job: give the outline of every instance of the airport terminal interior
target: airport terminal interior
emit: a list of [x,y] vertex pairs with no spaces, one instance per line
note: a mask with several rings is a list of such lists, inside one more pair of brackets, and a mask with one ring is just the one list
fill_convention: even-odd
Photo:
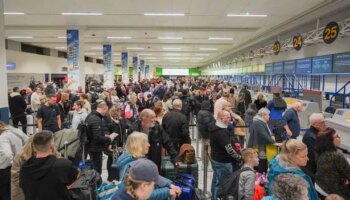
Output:
[[[307,184],[306,198],[311,200],[326,199],[350,199],[350,0],[218,0],[25,0],[0,0],[0,124],[0,200],[45,199],[45,194],[35,197],[33,185],[20,187],[18,183],[28,169],[22,170],[29,161],[19,166],[15,160],[28,142],[24,142],[17,150],[8,155],[3,144],[7,137],[3,132],[16,132],[11,128],[18,128],[26,141],[32,137],[33,157],[37,159],[40,151],[34,153],[36,136],[47,130],[52,131],[56,146],[62,159],[69,158],[81,174],[90,167],[102,178],[103,185],[87,186],[91,194],[86,197],[61,197],[56,199],[91,199],[188,200],[209,199],[213,200],[246,199],[305,199],[295,194],[279,194],[277,190],[289,191],[298,189],[279,186],[273,174],[276,167],[272,164],[288,151],[291,160],[299,155],[286,147],[300,141],[298,148],[307,148],[309,157],[305,164],[295,164],[297,172],[284,172],[293,174]],[[139,174],[141,180],[126,171],[135,171],[132,164],[122,169],[119,161],[126,154],[135,162],[144,159],[131,154],[129,137],[135,131],[144,132],[148,136],[149,150],[141,156],[149,159],[158,167],[156,172],[172,181],[164,198],[154,195],[160,187],[157,182],[151,197],[135,186],[132,192],[122,185],[134,180],[149,181],[145,175]],[[247,149],[253,149],[258,155],[259,165],[250,165],[255,174],[251,194],[243,194],[241,190],[223,194],[224,178],[239,171],[238,176],[242,182],[243,166],[250,166],[244,156]],[[340,138],[339,144],[333,141],[334,150],[345,163],[341,166],[334,164],[333,168],[322,167],[321,141],[326,132]],[[325,179],[322,170],[336,170],[342,182],[335,190],[334,178]],[[264,140],[254,124],[260,120],[266,127],[267,135]],[[208,104],[212,121],[203,122],[200,113]],[[181,181],[181,172],[194,178],[195,184],[190,187]],[[191,165],[181,159],[193,148],[195,159]],[[89,121],[96,116],[103,121],[96,129],[101,130],[98,134]],[[219,128],[228,133],[221,142],[213,135]],[[281,112],[277,106],[277,98],[286,105]],[[314,162],[314,172],[309,172],[310,161]],[[316,125],[321,116],[324,129]],[[311,130],[318,132],[307,142]],[[18,188],[19,196],[13,195],[13,188]],[[257,188],[261,188],[265,193],[259,197]],[[230,116],[227,125],[224,117],[227,112]],[[6,177],[16,165],[17,171]],[[227,162],[231,172],[227,175]],[[144,171],[150,171],[145,164]],[[114,118],[114,109],[118,118]],[[243,129],[243,135],[237,133]],[[107,198],[106,192],[112,193]],[[289,121],[288,117],[296,117]]]

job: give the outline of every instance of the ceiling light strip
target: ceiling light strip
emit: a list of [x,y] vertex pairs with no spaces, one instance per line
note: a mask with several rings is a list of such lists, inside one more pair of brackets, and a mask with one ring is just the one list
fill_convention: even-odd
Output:
[[145,13],[144,16],[185,16],[185,14],[183,13]]
[[227,17],[267,17],[267,15],[265,14],[227,14]]
[[208,40],[233,40],[233,38],[229,38],[219,37],[209,37]]
[[7,15],[25,15],[25,13],[23,12],[5,12],[2,14]]
[[9,36],[6,38],[13,39],[31,39],[34,37],[32,36]]
[[100,16],[104,14],[101,13],[97,13],[93,12],[89,13],[91,12],[86,13],[80,12],[62,12],[61,15],[72,16]]

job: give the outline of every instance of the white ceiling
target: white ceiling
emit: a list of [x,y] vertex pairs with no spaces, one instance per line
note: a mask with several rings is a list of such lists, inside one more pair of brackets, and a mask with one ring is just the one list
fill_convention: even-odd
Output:
[[[66,40],[57,38],[65,35],[67,27],[80,27],[84,32],[85,54],[98,58],[102,56],[102,43],[112,43],[115,54],[114,60],[118,63],[120,62],[120,52],[125,50],[129,47],[140,47],[145,49],[135,50],[129,50],[130,56],[136,56],[140,54],[148,54],[140,57],[145,59],[148,63],[160,66],[200,66],[208,60],[235,48],[272,28],[281,24],[329,0],[310,0],[304,1],[284,0],[175,0],[76,0],[4,0],[4,12],[24,12],[26,15],[5,15],[5,26],[6,36],[33,36],[33,39],[16,39],[14,40],[50,48],[65,47]],[[103,16],[62,16],[61,12],[94,12],[103,13]],[[253,14],[266,14],[268,17],[256,18],[234,17],[227,17],[226,14],[243,14],[248,13]],[[184,13],[186,16],[144,16],[144,13]],[[123,36],[132,37],[132,39],[106,39],[107,36]],[[182,37],[182,40],[162,40],[157,37]],[[233,38],[233,40],[208,40],[209,37],[218,37]],[[164,50],[164,48],[179,48],[176,50]],[[201,48],[210,48],[215,50],[201,50]]]

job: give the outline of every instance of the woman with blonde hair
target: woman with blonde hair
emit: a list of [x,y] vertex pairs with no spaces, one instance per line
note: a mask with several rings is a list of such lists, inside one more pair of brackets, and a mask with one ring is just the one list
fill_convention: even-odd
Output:
[[[26,143],[15,157],[12,164],[11,171],[11,199],[14,200],[24,200],[25,198],[22,188],[19,185],[19,178],[21,166],[28,160],[33,156],[35,156],[35,153],[33,145],[33,141],[34,135],[30,137]],[[60,153],[56,151],[56,148],[54,154],[57,157],[61,157]]]
[[308,160],[307,156],[308,152],[307,146],[301,141],[294,139],[290,139],[282,144],[282,149],[279,155],[272,159],[269,165],[268,182],[268,190],[271,195],[272,187],[276,177],[281,174],[294,174],[301,177],[305,180],[308,185],[308,195],[310,200],[317,200],[318,196],[311,178],[306,174],[302,171],[301,167],[305,167]]
[[[119,157],[117,161],[117,165],[120,171],[120,178],[122,181],[126,177],[127,171],[129,168],[131,163],[136,160],[140,159],[144,159],[148,153],[150,145],[148,141],[148,136],[144,133],[138,132],[134,132],[128,136],[125,148],[126,151]],[[170,180],[166,179],[165,184],[163,185],[156,185],[156,188],[153,192],[149,200],[162,200],[166,199],[171,196],[174,197],[180,195],[181,191],[178,187],[172,184]]]

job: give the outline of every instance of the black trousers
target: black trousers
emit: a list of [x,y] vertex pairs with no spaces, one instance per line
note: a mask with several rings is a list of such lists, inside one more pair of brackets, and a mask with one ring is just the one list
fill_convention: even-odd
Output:
[[18,125],[20,121],[22,126],[22,131],[27,134],[27,120],[25,115],[23,116],[18,117],[14,117],[12,118],[13,124],[13,126],[16,128],[18,128]]
[[113,163],[113,158],[112,156],[108,156],[107,163],[108,178],[107,179],[108,181],[119,180],[119,170],[116,165],[116,163]]
[[8,167],[4,169],[0,169],[0,200],[11,200],[11,167]]
[[93,165],[93,169],[95,169],[101,176],[102,172],[102,157],[103,153],[101,152],[88,152],[89,155]]

